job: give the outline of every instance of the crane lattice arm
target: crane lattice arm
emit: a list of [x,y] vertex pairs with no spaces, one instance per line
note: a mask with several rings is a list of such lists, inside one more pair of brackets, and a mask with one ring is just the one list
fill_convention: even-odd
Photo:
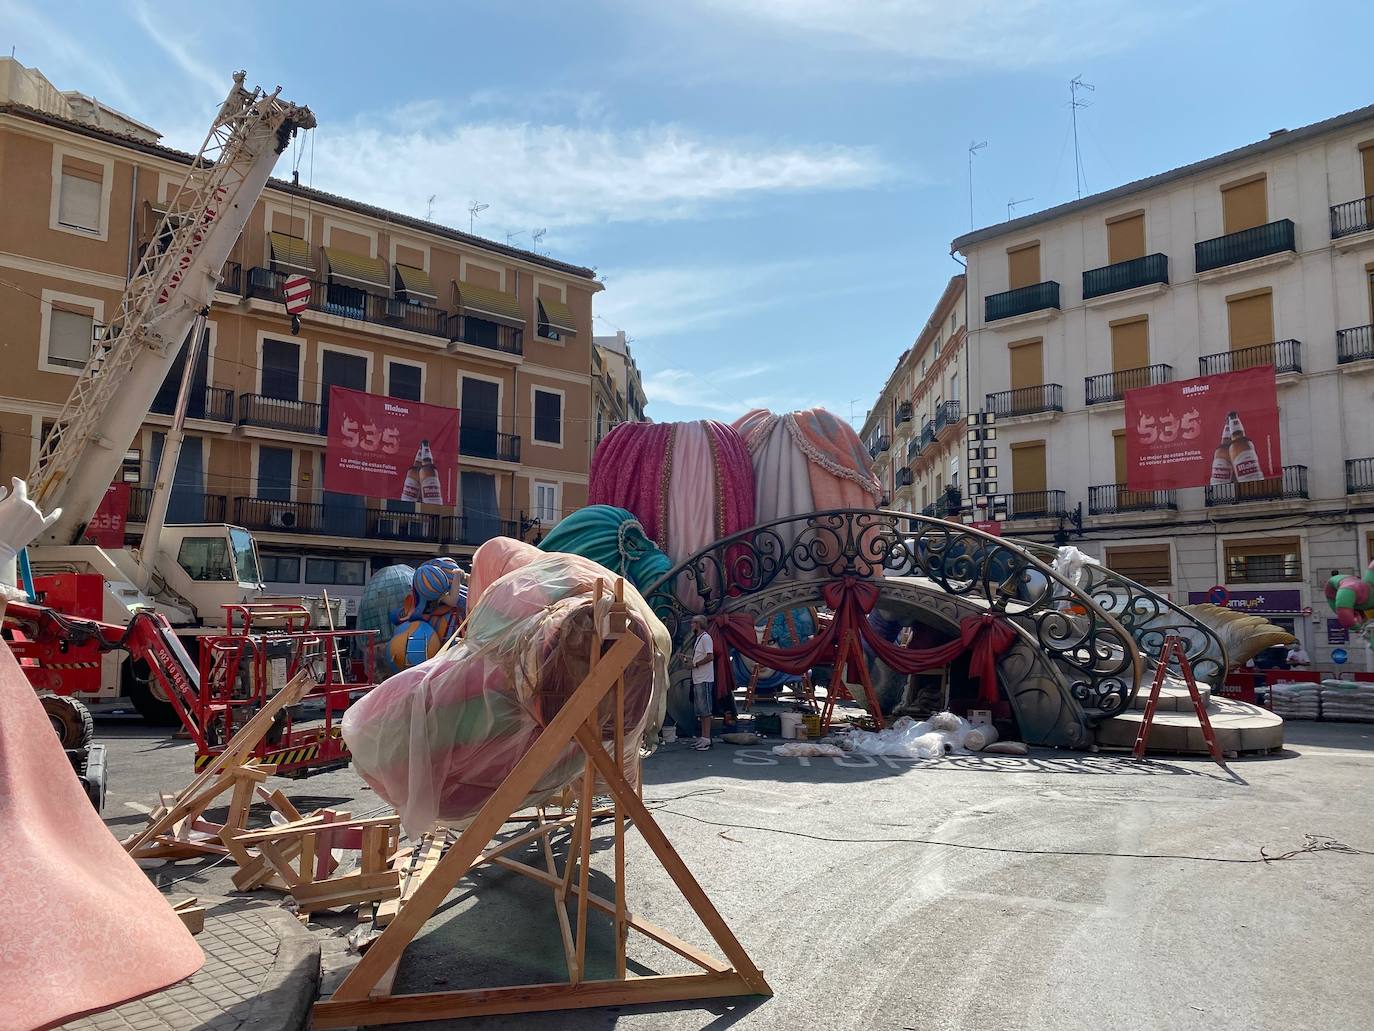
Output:
[[248,219],[280,155],[297,129],[315,127],[310,109],[280,100],[279,93],[244,89],[244,72],[239,73],[186,177],[171,197],[166,213],[120,301],[118,311],[99,340],[45,441],[28,481],[30,495],[46,512],[60,506],[63,512],[36,543],[63,545],[75,543],[103,499],[199,312],[209,308],[220,272]]

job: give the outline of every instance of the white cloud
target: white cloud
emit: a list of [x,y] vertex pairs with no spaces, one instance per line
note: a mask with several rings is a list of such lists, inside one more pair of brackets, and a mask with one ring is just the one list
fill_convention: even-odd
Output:
[[920,72],[941,66],[976,65],[1018,68],[1118,50],[1137,41],[1139,33],[1173,17],[1156,5],[1145,6],[1131,0],[965,0],[960,4],[942,0],[739,0],[696,0],[697,5],[718,11],[721,16],[817,36],[845,47],[931,63]]
[[679,368],[666,368],[650,374],[644,378],[644,389],[650,405],[667,405],[725,417],[727,421],[738,417],[753,408],[769,407],[772,400],[768,395],[734,396],[734,390],[721,390],[721,381],[738,381],[738,376],[731,377],[730,370],[707,370],[697,371]]
[[[630,222],[690,218],[709,206],[763,195],[870,187],[891,174],[883,161],[869,148],[831,146],[799,146],[710,139],[675,125],[623,130],[575,125],[493,121],[443,123],[431,104],[396,117],[336,128],[324,116],[315,141],[314,186],[423,217],[428,196],[435,195],[434,219],[466,227],[468,203],[477,200],[491,205],[479,220],[489,234],[538,226],[557,228],[613,221]],[[377,128],[379,122],[406,128]]]
[[61,90],[79,88],[68,83],[81,83],[84,90],[129,112],[136,106],[134,94],[106,56],[92,53],[75,40],[63,26],[49,20],[28,5],[0,0],[0,24],[4,24],[11,39],[25,39],[26,43],[16,47],[16,59],[30,67],[37,67]]
[[135,16],[140,26],[146,34],[196,86],[206,90],[221,101],[228,92],[229,80],[223,73],[213,69],[193,55],[191,46],[183,40],[174,37],[165,31],[166,19],[159,19],[149,11],[144,3],[138,1],[133,7]]
[[789,273],[798,271],[797,263],[779,262],[737,266],[725,265],[665,267],[606,272],[603,278],[607,288],[594,299],[594,310],[606,325],[625,329],[632,339],[656,338],[717,327],[738,316],[762,310],[786,300],[777,289]]

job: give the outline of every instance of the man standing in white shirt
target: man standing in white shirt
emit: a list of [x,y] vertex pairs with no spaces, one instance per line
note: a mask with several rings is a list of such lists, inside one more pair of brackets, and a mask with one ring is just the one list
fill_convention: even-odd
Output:
[[1288,651],[1286,657],[1286,663],[1290,669],[1301,670],[1308,668],[1311,664],[1310,658],[1300,642],[1295,642]]
[[691,626],[695,637],[692,653],[692,700],[695,714],[700,722],[701,736],[694,747],[699,751],[711,748],[711,730],[714,702],[715,679],[714,658],[714,649],[706,618],[700,614],[692,617]]

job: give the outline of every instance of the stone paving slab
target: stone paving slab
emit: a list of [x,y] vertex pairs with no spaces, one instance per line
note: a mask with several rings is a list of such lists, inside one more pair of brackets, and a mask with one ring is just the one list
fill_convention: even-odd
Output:
[[309,1010],[318,992],[320,947],[317,940],[286,912],[273,907],[245,908],[242,900],[226,900],[207,912],[204,930],[195,937],[207,957],[204,966],[192,977],[159,993],[62,1025],[71,1031],[234,1031],[294,1031],[305,1026]]

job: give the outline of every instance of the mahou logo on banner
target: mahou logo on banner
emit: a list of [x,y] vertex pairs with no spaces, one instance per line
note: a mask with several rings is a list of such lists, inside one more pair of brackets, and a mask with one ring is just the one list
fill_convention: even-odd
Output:
[[438,505],[455,503],[460,414],[458,410],[333,386],[330,390],[328,435],[325,462],[324,489],[333,492]]
[[1276,373],[1272,365],[1131,390],[1125,393],[1126,426],[1127,490],[1150,491],[1257,481],[1282,476]]

